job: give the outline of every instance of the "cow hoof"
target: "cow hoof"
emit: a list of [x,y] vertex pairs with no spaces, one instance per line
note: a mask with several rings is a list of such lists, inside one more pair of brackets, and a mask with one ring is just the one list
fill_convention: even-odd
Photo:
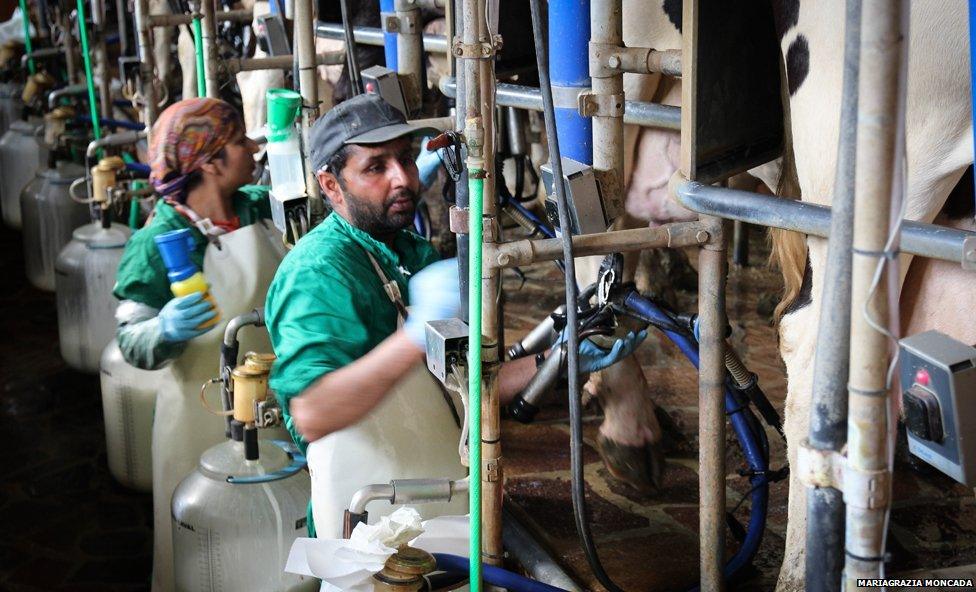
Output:
[[635,489],[645,495],[652,495],[658,492],[662,487],[665,458],[659,444],[648,443],[640,446],[623,445],[600,434],[597,441],[599,453],[610,474],[616,479]]

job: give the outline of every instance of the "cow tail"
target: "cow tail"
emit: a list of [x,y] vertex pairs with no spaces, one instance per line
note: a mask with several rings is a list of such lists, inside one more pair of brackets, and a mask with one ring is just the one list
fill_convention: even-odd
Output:
[[[782,297],[774,312],[774,319],[778,323],[784,313],[800,294],[807,257],[807,247],[804,235],[797,232],[771,228],[769,234],[771,245],[769,263],[771,267],[779,268],[783,276],[784,286]],[[792,141],[789,94],[784,82],[782,91],[784,110],[784,142],[782,170],[775,192],[777,196],[789,199],[801,199],[801,193],[796,168],[795,158]],[[785,73],[781,62],[782,78],[785,82]]]

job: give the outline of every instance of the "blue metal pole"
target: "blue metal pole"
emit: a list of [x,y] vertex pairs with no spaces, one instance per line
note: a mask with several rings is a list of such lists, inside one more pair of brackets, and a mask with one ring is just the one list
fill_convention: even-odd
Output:
[[590,88],[588,57],[588,45],[590,38],[590,0],[550,0],[548,12],[549,32],[549,61],[550,77],[553,89],[556,124],[561,156],[570,158],[585,164],[592,164],[592,121],[579,114],[576,97],[579,92]]
[[[396,71],[398,70],[397,49],[397,37],[395,33],[384,33],[384,50],[386,65],[387,68]],[[379,0],[381,13],[391,13],[395,12],[395,5],[394,0]]]

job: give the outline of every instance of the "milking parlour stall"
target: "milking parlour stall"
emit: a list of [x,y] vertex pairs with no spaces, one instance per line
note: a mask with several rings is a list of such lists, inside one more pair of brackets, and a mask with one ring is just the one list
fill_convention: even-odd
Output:
[[9,0],[0,3],[0,199],[3,278],[0,437],[8,464],[0,491],[0,591],[510,591],[933,590],[976,588],[976,252],[973,104],[975,2],[934,0]]

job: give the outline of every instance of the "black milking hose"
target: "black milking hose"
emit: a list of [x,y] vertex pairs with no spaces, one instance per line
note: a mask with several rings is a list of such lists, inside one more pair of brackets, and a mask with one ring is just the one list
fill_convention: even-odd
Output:
[[350,23],[350,18],[347,0],[340,0],[340,7],[346,47],[347,68],[349,69],[349,79],[351,87],[351,96],[356,96],[362,93],[362,89],[360,79],[360,74],[356,54],[356,44],[353,29]]
[[567,334],[568,364],[568,393],[571,422],[571,456],[572,498],[577,530],[589,564],[598,581],[610,592],[622,592],[621,588],[612,581],[602,566],[593,543],[586,515],[583,462],[582,406],[579,379],[579,336],[577,332],[577,288],[575,280],[575,268],[568,210],[555,121],[554,104],[548,68],[548,58],[543,36],[540,0],[530,0],[533,35],[544,110],[544,117],[550,157],[553,169],[558,215],[560,223],[565,273],[567,327],[573,328]]

